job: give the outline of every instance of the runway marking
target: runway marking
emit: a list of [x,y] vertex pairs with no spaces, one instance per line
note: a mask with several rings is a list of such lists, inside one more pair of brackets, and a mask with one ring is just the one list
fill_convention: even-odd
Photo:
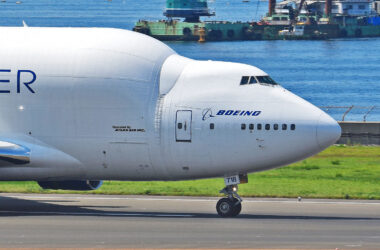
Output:
[[367,236],[367,238],[380,239],[380,236]]
[[344,246],[348,247],[362,247],[362,245],[360,244],[351,244],[347,245]]
[[194,215],[186,214],[157,214],[149,213],[151,214],[139,213],[126,213],[104,212],[62,212],[44,211],[46,212],[40,211],[0,211],[0,214],[12,213],[13,214],[22,214],[43,215],[81,215],[102,216],[129,216],[150,217],[194,217]]
[[[123,200],[156,201],[168,201],[195,202],[193,201],[200,202],[216,202],[220,198],[207,198],[203,199],[191,198],[190,197],[186,199],[182,198],[163,198],[141,197],[99,197],[77,196],[49,196],[51,195],[43,196],[39,196],[17,195],[4,195],[0,197],[18,198],[38,200],[41,199],[64,199],[87,200]],[[295,199],[293,200],[248,200],[243,198],[243,203],[290,203],[295,204],[293,203],[306,204],[337,204],[348,205],[346,204],[353,205],[380,205],[380,202],[371,202],[349,201],[344,200],[340,201],[320,201],[304,200],[300,202]]]

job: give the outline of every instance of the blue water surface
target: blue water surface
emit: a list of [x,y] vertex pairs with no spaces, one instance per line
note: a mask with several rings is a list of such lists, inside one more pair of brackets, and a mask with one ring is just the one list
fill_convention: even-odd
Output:
[[[168,42],[166,43],[180,54],[195,59],[217,60],[239,62],[254,65],[264,70],[283,86],[298,95],[318,106],[337,106],[342,107],[354,105],[354,109],[347,115],[346,120],[362,120],[369,108],[358,108],[378,106],[366,116],[368,121],[380,121],[380,38],[362,38],[360,39],[340,39],[324,41],[252,41],[230,42],[209,42],[202,44],[194,42]],[[5,2],[0,2],[0,26],[21,26],[24,20],[29,26],[72,27],[110,27],[128,29],[132,29],[135,22],[141,19],[155,20],[163,18],[162,14],[166,0],[135,1],[129,0],[66,0],[62,1],[50,0],[21,0],[20,5],[14,0]],[[204,20],[250,21],[259,19],[265,14],[268,2],[253,0],[247,3],[234,0],[216,0],[210,6],[218,15]],[[327,110],[335,119],[342,119],[345,108]]]

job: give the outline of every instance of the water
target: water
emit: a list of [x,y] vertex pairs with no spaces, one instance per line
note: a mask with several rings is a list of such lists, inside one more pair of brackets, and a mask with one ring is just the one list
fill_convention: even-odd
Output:
[[[253,41],[231,42],[209,42],[202,44],[191,42],[168,42],[166,43],[180,54],[195,59],[205,59],[240,62],[257,66],[265,71],[286,88],[318,106],[343,106],[370,107],[374,105],[378,107],[370,112],[367,117],[367,121],[380,121],[380,38],[342,39],[324,41]],[[163,18],[162,14],[165,4],[165,0],[136,1],[126,0],[113,1],[99,0],[67,0],[63,1],[43,0],[25,0],[20,4],[16,4],[16,0],[0,2],[0,9],[1,13],[0,26],[21,26],[23,20],[30,26],[113,27],[117,28],[132,29],[136,21],[140,19],[156,20]],[[217,16],[205,20],[238,20],[245,21],[256,20],[265,14],[267,7],[267,2],[258,2],[254,0],[248,3],[235,0],[215,0],[211,7],[216,11]],[[355,108],[347,115],[346,120],[362,120],[368,109]],[[337,119],[341,119],[345,109],[332,109],[328,111]]]

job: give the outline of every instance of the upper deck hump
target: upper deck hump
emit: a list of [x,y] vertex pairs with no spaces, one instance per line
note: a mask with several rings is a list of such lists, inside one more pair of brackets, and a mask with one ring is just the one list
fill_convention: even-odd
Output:
[[127,79],[154,83],[165,60],[170,56],[176,53],[164,43],[145,35],[130,31],[111,28],[69,28],[15,27],[0,27],[0,36],[4,38],[0,40],[0,54],[3,59],[0,63],[0,68],[12,70],[10,74],[15,74],[15,69],[24,69],[31,70],[37,74],[40,79],[42,76],[57,77],[107,78]]
[[176,53],[173,50],[163,43],[151,37],[135,32],[121,29],[109,28],[70,28],[36,27],[0,27],[0,36],[7,39],[0,39],[0,45],[4,48],[21,47],[37,50],[44,50],[65,48],[78,49],[93,49],[102,50],[125,53],[140,57],[152,61],[160,61],[169,56]]

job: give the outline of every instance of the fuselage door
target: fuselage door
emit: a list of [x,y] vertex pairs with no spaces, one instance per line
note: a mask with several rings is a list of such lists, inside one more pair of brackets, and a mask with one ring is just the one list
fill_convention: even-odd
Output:
[[175,128],[176,134],[176,141],[179,142],[191,142],[191,135],[192,111],[190,110],[178,110],[176,114],[176,130]]

